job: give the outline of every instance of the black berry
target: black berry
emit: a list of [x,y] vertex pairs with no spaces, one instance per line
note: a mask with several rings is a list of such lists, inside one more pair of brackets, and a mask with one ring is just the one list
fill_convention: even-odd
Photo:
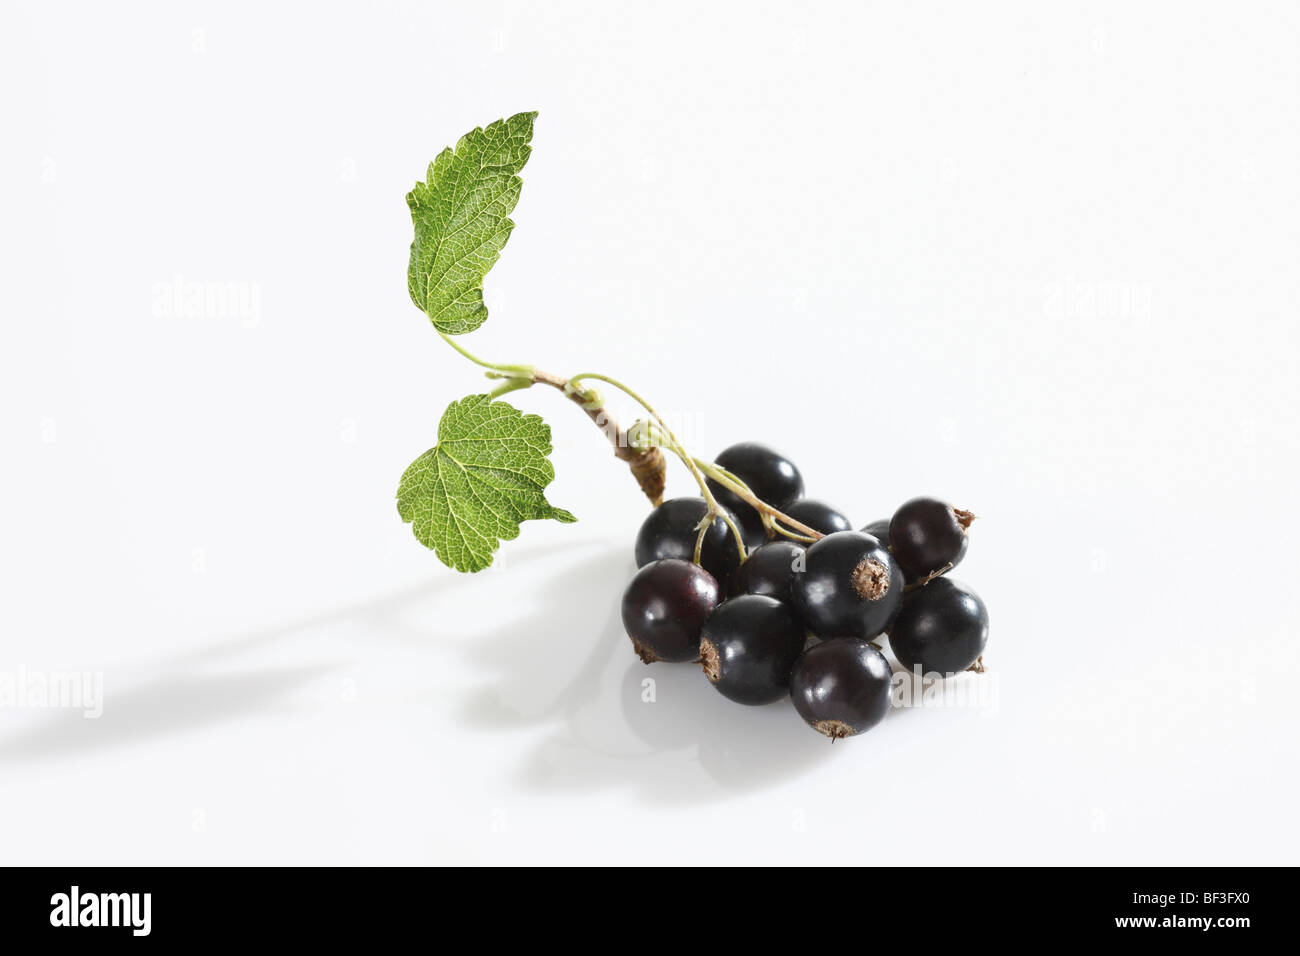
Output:
[[[693,560],[699,524],[707,512],[707,505],[702,498],[684,497],[667,500],[652,511],[643,522],[636,539],[635,558],[638,566],[644,566],[654,561],[666,559]],[[723,585],[740,563],[739,545],[734,534],[719,514],[706,532],[702,546],[700,564]]]
[[795,665],[791,682],[791,696],[796,710],[811,727],[834,740],[862,733],[881,721],[891,708],[891,668],[882,653],[867,641],[854,639],[823,642],[805,650]]
[[791,541],[772,541],[753,550],[732,576],[729,585],[730,595],[755,594],[768,596],[789,603],[793,600],[792,585],[797,566],[801,566],[805,548]]
[[[747,485],[760,500],[782,511],[803,494],[803,481],[799,471],[791,461],[773,449],[758,443],[746,442],[730,446],[717,456],[715,463],[734,475]],[[759,513],[743,501],[733,492],[710,479],[708,485],[718,501],[732,512],[740,524],[748,547],[758,547],[766,538]]]
[[917,497],[901,505],[889,522],[889,548],[910,581],[919,580],[957,565],[965,555],[968,543],[967,530],[975,515],[933,498]]
[[823,502],[813,499],[802,499],[780,510],[787,515],[820,532],[828,535],[833,533],[852,529],[852,524],[846,516]]
[[950,674],[966,670],[978,660],[987,643],[989,623],[986,607],[980,598],[968,588],[943,576],[908,594],[889,634],[890,646],[899,662],[910,671],[920,667],[922,673]]
[[[861,529],[862,533],[868,534],[876,538],[888,550],[889,542],[888,535],[889,519],[880,519],[865,526]],[[886,633],[893,619],[891,616],[891,621],[886,623],[882,633]],[[895,611],[893,617],[897,617],[897,611],[902,608],[900,602]],[[907,576],[904,571],[904,579],[906,583]]]
[[807,549],[804,570],[795,575],[793,591],[797,608],[808,627],[822,638],[854,637],[868,639],[879,635],[889,623],[903,598],[904,581],[902,572],[886,548],[875,537],[856,531],[841,531],[822,538]]
[[876,538],[883,544],[889,546],[889,531],[890,519],[880,519],[865,526],[860,530],[864,533],[869,534]]
[[744,595],[730,600],[718,607],[705,623],[700,643],[701,664],[707,677],[723,695],[738,703],[756,705],[774,702],[788,693],[792,668],[805,643],[806,632],[793,611],[785,604],[773,598],[759,595]]
[[676,559],[665,559],[650,563],[638,571],[625,591],[622,602],[622,621],[635,649],[645,663],[657,661],[684,662],[698,660],[701,628],[720,600],[718,582],[704,569],[689,562]]

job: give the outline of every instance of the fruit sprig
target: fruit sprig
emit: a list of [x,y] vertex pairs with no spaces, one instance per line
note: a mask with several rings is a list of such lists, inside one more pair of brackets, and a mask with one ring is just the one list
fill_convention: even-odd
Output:
[[[473,572],[488,568],[501,541],[516,538],[524,520],[576,521],[571,513],[548,503],[544,491],[554,478],[550,426],[502,400],[508,393],[543,384],[564,394],[600,428],[654,507],[638,533],[635,552],[639,569],[622,598],[623,624],[643,662],[699,662],[710,682],[727,697],[745,704],[766,704],[790,695],[804,721],[833,740],[863,732],[878,723],[891,707],[893,671],[876,640],[885,635],[902,667],[929,675],[981,669],[989,617],[977,594],[944,576],[964,557],[972,514],[932,498],[912,498],[887,519],[856,529],[840,511],[803,495],[803,478],[792,462],[763,444],[732,445],[711,462],[692,455],[646,398],[612,376],[591,372],[564,377],[524,364],[493,363],[475,355],[456,340],[487,320],[481,285],[515,226],[509,218],[520,194],[536,113],[521,113],[470,132],[439,154],[407,197],[414,227],[408,276],[409,293],[443,340],[497,383],[488,391],[450,403],[439,421],[436,444],[407,467],[398,487],[397,508],[418,539],[452,569]],[[679,458],[698,486],[700,496],[665,499],[666,452]],[[646,416],[627,429],[618,426],[596,382],[618,389],[640,407]]]

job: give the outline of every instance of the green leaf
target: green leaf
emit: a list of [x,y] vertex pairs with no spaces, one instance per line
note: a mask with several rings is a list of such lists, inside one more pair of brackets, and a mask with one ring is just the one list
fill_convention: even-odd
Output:
[[446,148],[429,166],[425,182],[417,183],[407,197],[414,228],[407,282],[411,298],[441,332],[453,335],[474,331],[488,318],[482,297],[483,278],[497,260],[515,224],[508,217],[517,203],[523,182],[518,175],[530,156],[535,112],[528,111],[474,130],[462,137],[454,149]]
[[443,563],[459,571],[479,571],[489,566],[500,541],[518,537],[520,521],[549,518],[568,523],[577,520],[567,511],[549,505],[543,491],[555,476],[548,456],[552,450],[550,429],[538,415],[524,414],[506,402],[492,401],[485,395],[473,395],[448,405],[438,426],[438,444],[417,458],[402,475],[397,495],[398,512],[404,521],[412,524],[416,539],[434,551]]

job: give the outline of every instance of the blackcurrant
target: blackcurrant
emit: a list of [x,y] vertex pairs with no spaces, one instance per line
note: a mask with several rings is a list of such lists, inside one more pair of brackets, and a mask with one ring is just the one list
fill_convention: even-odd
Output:
[[[745,511],[733,513],[742,537],[747,549],[754,549],[760,546],[768,540],[768,536],[758,512],[745,505]],[[717,498],[721,504],[721,497]]]
[[862,733],[879,723],[891,709],[892,671],[884,655],[872,644],[863,640],[851,639],[825,642],[808,647],[795,664],[791,682],[791,696],[796,710],[812,728],[834,740]]
[[813,499],[801,499],[780,510],[787,515],[820,532],[828,535],[833,533],[852,529],[852,524],[845,515],[823,502]]
[[852,637],[869,639],[880,634],[890,621],[903,598],[904,581],[902,572],[886,548],[875,537],[856,531],[840,531],[826,536],[809,547],[805,555],[804,570],[795,575],[793,585],[795,605],[810,630],[824,638]]
[[987,610],[981,599],[970,589],[946,577],[940,577],[910,592],[890,630],[890,646],[899,662],[910,671],[920,667],[922,673],[950,674],[966,670],[978,660],[987,643],[989,623]]
[[[734,475],[747,485],[760,500],[782,511],[800,497],[803,491],[803,479],[794,464],[778,452],[760,443],[746,442],[730,446],[717,456],[715,463]],[[740,524],[748,547],[756,547],[767,539],[758,512],[739,498],[735,493],[710,479],[708,485],[718,501],[732,512]]]
[[723,695],[740,704],[757,705],[775,702],[788,693],[792,668],[805,643],[806,631],[790,607],[774,598],[760,595],[744,595],[730,600],[718,607],[705,623],[700,642],[700,658],[706,676]]
[[[707,512],[707,506],[703,498],[684,497],[667,500],[650,512],[638,531],[635,547],[635,560],[642,567],[653,561],[667,559],[693,560],[699,524]],[[723,585],[740,563],[739,546],[734,533],[719,514],[706,532],[702,546],[700,564]]]
[[881,519],[871,522],[860,530],[864,533],[869,534],[877,538],[880,542],[888,547],[889,543],[889,531],[890,519]]
[[957,565],[965,555],[968,543],[967,530],[975,516],[934,498],[918,497],[905,502],[894,514],[889,525],[889,544],[891,552],[904,571],[909,581],[921,579]]
[[675,559],[665,559],[650,563],[639,570],[625,590],[622,602],[622,621],[635,649],[645,663],[658,661],[683,662],[698,660],[701,629],[720,601],[719,585],[711,574],[691,562]]
[[729,585],[729,595],[755,594],[770,596],[788,603],[793,600],[792,583],[797,567],[802,565],[805,547],[790,541],[772,541],[753,550],[732,576]]
[[[863,533],[868,534],[876,538],[884,547],[888,548],[889,544],[888,533],[889,523],[889,519],[881,519],[864,526],[861,530]],[[882,633],[889,631],[889,621],[888,621]],[[906,572],[904,572],[905,583],[907,577]],[[897,607],[901,610],[901,602]],[[895,618],[897,614],[897,608],[894,613]]]

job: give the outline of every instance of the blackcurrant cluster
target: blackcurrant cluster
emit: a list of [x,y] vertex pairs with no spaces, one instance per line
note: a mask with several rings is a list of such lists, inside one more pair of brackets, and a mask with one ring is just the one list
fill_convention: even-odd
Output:
[[747,486],[760,501],[825,536],[808,545],[780,537],[770,541],[762,516],[731,489],[710,478],[709,489],[726,513],[703,527],[709,509],[703,497],[667,499],[645,519],[636,538],[635,555],[639,569],[623,595],[621,619],[643,662],[697,662],[717,691],[735,702],[759,706],[791,696],[796,710],[809,725],[832,740],[862,733],[881,721],[891,706],[893,672],[876,640],[886,635],[896,660],[907,670],[946,676],[969,669],[980,670],[989,627],[986,608],[974,591],[943,576],[965,556],[972,514],[933,498],[913,498],[891,516],[855,531],[844,513],[803,495],[803,477],[791,461],[764,445],[743,442],[719,454],[715,465]]

